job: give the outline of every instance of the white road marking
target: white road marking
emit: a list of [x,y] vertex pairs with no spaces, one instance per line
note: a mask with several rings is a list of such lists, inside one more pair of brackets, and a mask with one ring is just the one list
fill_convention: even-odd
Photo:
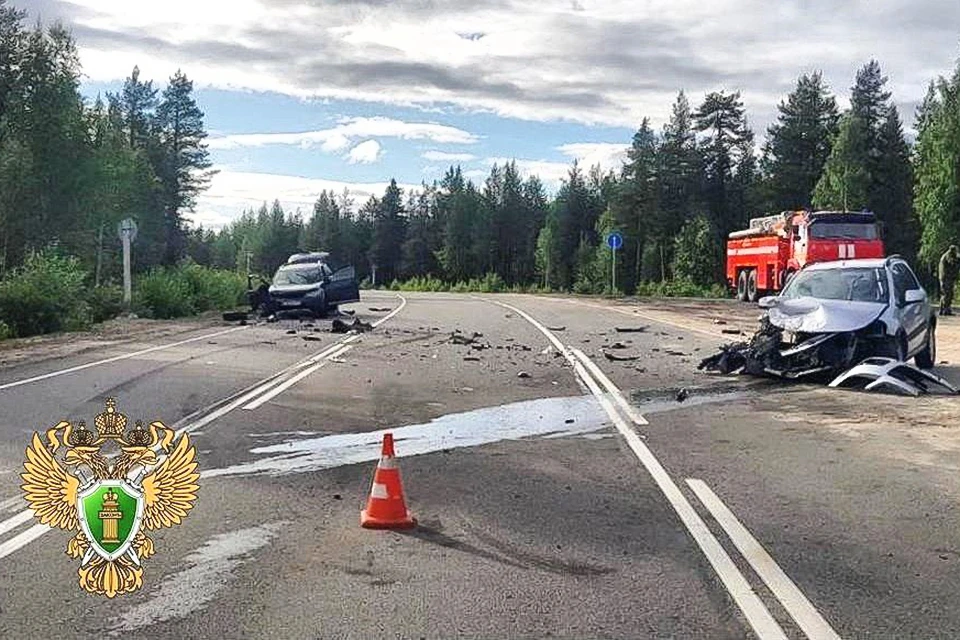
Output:
[[781,603],[807,637],[813,640],[840,640],[840,637],[761,545],[714,492],[700,479],[686,479],[687,483],[703,504],[724,530],[747,561]]
[[265,546],[281,531],[286,522],[274,522],[268,524],[215,535],[202,546],[183,559],[186,568],[167,576],[151,591],[146,599],[131,605],[113,620],[108,634],[112,637],[122,636],[165,621],[183,618],[196,611],[204,609],[232,579],[234,570],[251,557],[252,553]]
[[27,509],[8,519],[0,523],[0,535],[26,522],[30,521],[33,517],[33,513],[31,510]]
[[48,525],[37,524],[8,540],[0,545],[0,558],[4,558],[52,529]]
[[[186,433],[191,433],[220,418],[246,403],[260,394],[283,382],[285,375],[313,361],[309,359],[294,364],[262,381],[253,387],[235,394],[236,399],[231,401],[223,400],[211,406],[222,403],[224,404],[211,412],[209,407],[199,410],[182,419],[172,426],[187,423],[175,431],[176,436]],[[0,559],[25,546],[51,529],[45,525],[38,524],[0,544]],[[26,509],[0,523],[7,531],[18,524],[7,524],[13,521],[23,524],[22,518],[32,514],[31,509]],[[330,347],[313,357],[317,359],[348,342],[356,341],[360,336],[355,334]],[[388,315],[373,324],[377,327],[395,315],[406,306],[406,300],[401,294],[396,294],[401,300],[400,306]],[[175,344],[181,344],[246,328],[242,326],[218,333],[197,337]],[[173,344],[157,347],[139,353],[177,346]],[[101,361],[101,364],[125,357],[132,357],[137,354],[128,354],[123,357]],[[95,362],[84,366],[95,366]]]
[[616,409],[583,365],[568,350],[564,349],[557,338],[545,327],[526,313],[511,305],[497,301],[492,302],[509,309],[526,319],[560,349],[574,366],[576,372],[588,386],[637,457],[650,474],[714,569],[730,595],[743,613],[754,632],[762,640],[786,640],[787,636],[748,582],[742,573],[654,455]]
[[339,347],[332,351],[328,349],[329,353],[325,356],[326,362],[320,362],[309,367],[300,372],[276,386],[271,390],[242,407],[245,410],[252,410],[256,409],[290,388],[300,381],[323,367],[329,362],[351,349],[354,345],[343,345],[339,343],[333,347]]
[[145,354],[172,348],[186,344],[215,337],[248,328],[248,326],[239,326],[221,331],[203,335],[173,343],[156,346],[130,353],[112,357],[40,375],[0,385],[0,390],[3,390],[68,374],[94,367],[140,356]]
[[575,348],[570,348],[571,351],[600,383],[614,399],[627,416],[637,425],[645,425],[649,424],[642,414],[632,405],[626,400],[620,391],[609,379],[595,363],[580,350]]

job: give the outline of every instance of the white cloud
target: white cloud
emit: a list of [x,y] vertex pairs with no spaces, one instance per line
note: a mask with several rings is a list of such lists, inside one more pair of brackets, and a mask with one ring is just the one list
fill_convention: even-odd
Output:
[[427,151],[420,156],[423,158],[431,161],[446,162],[467,162],[476,159],[475,155],[468,153],[451,153],[439,151]]
[[355,139],[376,137],[381,138],[397,138],[411,140],[426,140],[441,144],[471,144],[477,142],[478,137],[471,133],[455,127],[435,123],[415,122],[408,122],[386,117],[342,118],[336,127],[322,130],[288,133],[261,133],[229,135],[210,139],[208,146],[212,149],[233,149],[243,147],[261,147],[271,145],[290,145],[309,147],[319,144],[325,152],[335,152],[345,150]]
[[350,164],[371,164],[377,162],[380,158],[382,154],[382,149],[380,144],[375,140],[366,140],[352,148],[346,157]]
[[555,189],[569,174],[573,161],[577,161],[582,171],[587,172],[595,165],[599,165],[603,172],[612,171],[619,172],[626,158],[626,152],[630,145],[619,144],[586,142],[587,143],[570,143],[559,146],[555,149],[570,158],[570,162],[561,162],[545,160],[517,159],[502,157],[486,158],[484,162],[487,166],[500,165],[514,161],[523,176],[536,176],[546,185]]
[[604,171],[611,170],[618,171],[627,159],[627,151],[631,145],[608,143],[571,143],[560,146],[557,150],[569,157],[577,160],[579,164],[588,169],[598,164]]
[[[220,168],[219,172],[214,176],[209,189],[199,197],[195,212],[187,216],[195,223],[214,228],[219,228],[240,216],[244,209],[257,208],[265,202],[268,206],[275,200],[279,200],[285,211],[294,212],[299,209],[305,216],[309,214],[320,192],[326,190],[340,194],[347,190],[358,207],[372,195],[381,196],[389,183],[358,183],[276,174],[236,171]],[[404,190],[419,189],[418,185],[400,184]]]

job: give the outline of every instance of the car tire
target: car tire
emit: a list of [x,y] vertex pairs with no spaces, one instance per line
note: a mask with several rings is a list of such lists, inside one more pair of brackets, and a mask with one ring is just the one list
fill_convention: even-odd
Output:
[[933,368],[936,362],[936,335],[935,337],[936,324],[932,321],[928,327],[927,336],[927,342],[923,350],[917,353],[915,357],[916,366],[922,369],[928,369]]
[[747,302],[747,271],[745,270],[740,272],[737,281],[737,300],[743,302]]
[[759,301],[759,292],[757,280],[757,270],[750,270],[747,280],[747,300],[752,303]]

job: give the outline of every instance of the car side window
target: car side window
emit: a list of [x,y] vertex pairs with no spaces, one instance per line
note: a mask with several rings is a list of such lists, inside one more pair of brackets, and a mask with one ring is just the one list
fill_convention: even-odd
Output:
[[906,293],[908,290],[919,289],[920,286],[915,276],[905,264],[901,263],[894,263],[891,267],[891,271],[893,276],[894,288],[898,304],[904,304],[906,300]]

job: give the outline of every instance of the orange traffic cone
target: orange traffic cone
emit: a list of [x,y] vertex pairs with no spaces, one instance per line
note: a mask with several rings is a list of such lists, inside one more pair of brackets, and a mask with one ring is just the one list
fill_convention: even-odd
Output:
[[406,506],[398,467],[395,458],[394,446],[392,433],[386,433],[383,440],[381,457],[376,470],[366,509],[361,512],[361,526],[370,529],[405,529],[415,527],[416,521]]

